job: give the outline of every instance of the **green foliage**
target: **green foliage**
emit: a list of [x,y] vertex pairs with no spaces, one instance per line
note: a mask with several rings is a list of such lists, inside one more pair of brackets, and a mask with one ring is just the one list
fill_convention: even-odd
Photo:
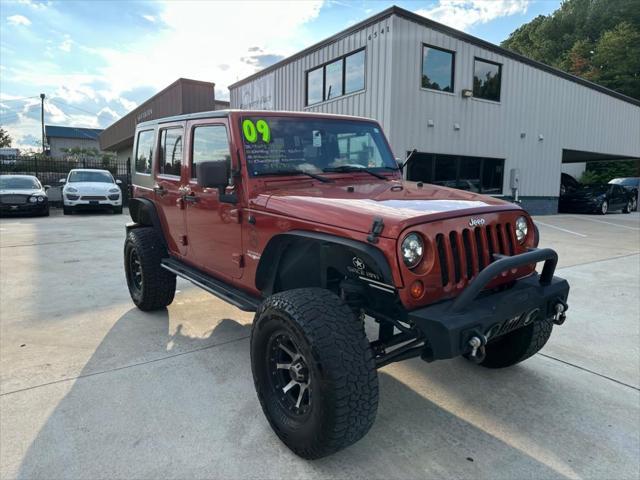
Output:
[[561,4],[560,8],[548,16],[539,16],[515,30],[502,44],[502,46],[534,59],[595,82],[629,96],[640,99],[640,0],[566,0]]
[[625,161],[611,161],[589,162],[587,165],[587,169],[580,178],[580,182],[584,184],[595,184],[608,183],[612,178],[627,177],[635,177],[640,176],[640,161],[634,160],[629,160]]
[[0,148],[9,147],[11,147],[12,143],[12,139],[6,130],[4,130],[1,126],[0,129]]

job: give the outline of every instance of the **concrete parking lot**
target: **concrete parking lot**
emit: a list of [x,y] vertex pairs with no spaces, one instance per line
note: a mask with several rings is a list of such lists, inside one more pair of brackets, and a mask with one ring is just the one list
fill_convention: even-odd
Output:
[[17,218],[0,220],[0,478],[459,478],[490,479],[555,478],[636,479],[640,477],[640,220],[638,213],[601,216],[562,215],[537,218],[544,246],[554,247],[560,254],[559,274],[572,283],[567,324],[556,328],[548,345],[533,359],[507,370],[490,371],[459,359],[428,364],[417,359],[385,367],[380,371],[381,395],[377,421],[368,435],[357,444],[329,458],[311,462],[299,459],[283,446],[269,428],[255,395],[250,371],[248,339],[252,317],[180,280],[175,301],[167,310],[150,314],[138,311],[130,301],[123,274],[122,246],[127,215],[93,214],[63,216],[54,210],[50,218]]

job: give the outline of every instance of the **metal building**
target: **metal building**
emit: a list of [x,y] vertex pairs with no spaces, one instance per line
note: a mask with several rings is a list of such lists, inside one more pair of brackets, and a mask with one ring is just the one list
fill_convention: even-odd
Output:
[[511,196],[516,193],[531,213],[556,213],[562,164],[600,160],[640,158],[640,101],[626,96],[394,6],[333,36],[230,86],[231,108],[326,112],[371,117],[381,122],[397,157],[404,158],[410,151],[416,150],[406,170],[406,177],[501,196]]

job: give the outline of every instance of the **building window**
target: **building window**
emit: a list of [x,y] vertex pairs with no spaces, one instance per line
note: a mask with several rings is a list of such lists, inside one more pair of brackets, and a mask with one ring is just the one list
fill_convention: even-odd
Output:
[[347,94],[356,92],[365,88],[365,51],[362,49],[358,51],[344,56],[307,72],[306,78],[307,86],[307,97],[306,105],[309,106]]
[[307,77],[307,105],[311,105],[317,103],[322,102],[324,98],[323,95],[323,67],[308,72]]
[[154,130],[140,131],[138,136],[135,160],[135,171],[138,173],[147,174],[151,173],[153,155],[154,141]]
[[231,162],[228,138],[225,125],[208,125],[210,126],[195,127],[193,135],[193,148],[191,170],[191,179],[197,179],[197,163],[213,161],[218,162]]
[[423,153],[414,153],[408,169],[407,178],[414,181],[422,181],[438,185],[486,194],[501,194],[502,190],[504,170],[504,159],[500,159]]
[[344,58],[345,59],[345,94],[363,90],[365,86],[365,51],[361,50]]
[[475,58],[474,63],[473,96],[477,98],[481,98],[494,101],[500,101],[501,79],[501,70],[502,66],[499,64]]
[[159,171],[160,175],[166,175],[181,176],[183,142],[182,140],[183,134],[182,128],[169,129],[161,130],[161,149]]
[[454,92],[454,75],[455,53],[450,51],[426,45],[423,45],[422,68],[421,86],[424,88],[447,92]]

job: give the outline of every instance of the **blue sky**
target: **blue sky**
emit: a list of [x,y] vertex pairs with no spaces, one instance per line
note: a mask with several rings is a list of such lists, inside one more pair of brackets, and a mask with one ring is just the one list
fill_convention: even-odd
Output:
[[336,0],[227,2],[223,1],[75,1],[3,0],[0,4],[0,123],[13,136],[15,145],[25,149],[39,144],[39,93],[46,93],[45,122],[51,124],[104,128],[177,78],[184,77],[216,82],[216,98],[228,98],[228,85],[278,60],[325,38],[394,4],[494,43],[504,40],[515,28],[541,14],[548,15],[559,7],[560,0],[441,0],[407,1]]

